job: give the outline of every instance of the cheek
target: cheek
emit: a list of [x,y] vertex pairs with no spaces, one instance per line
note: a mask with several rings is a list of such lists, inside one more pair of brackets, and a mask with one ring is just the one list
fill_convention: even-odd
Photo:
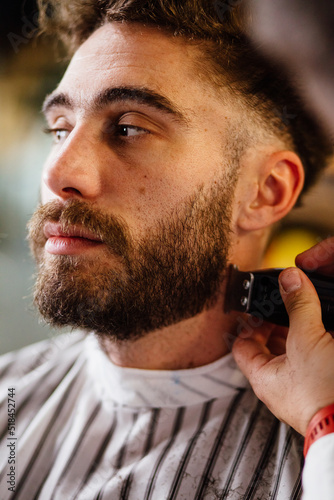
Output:
[[183,204],[195,191],[188,183],[184,181],[179,183],[170,177],[164,178],[155,177],[151,179],[149,175],[145,175],[135,182],[129,182],[121,191],[123,194],[119,205],[120,213],[132,228],[136,232],[144,231],[157,225],[158,222],[164,220],[170,216],[173,212],[177,213]]
[[128,185],[127,196],[124,192],[124,196],[120,204],[122,215],[135,230],[147,229],[149,227],[156,224],[159,219],[163,219],[168,212],[174,208],[174,201],[170,195],[170,191],[166,191],[159,183],[150,183],[147,178],[147,182],[140,182],[134,185],[131,190]]

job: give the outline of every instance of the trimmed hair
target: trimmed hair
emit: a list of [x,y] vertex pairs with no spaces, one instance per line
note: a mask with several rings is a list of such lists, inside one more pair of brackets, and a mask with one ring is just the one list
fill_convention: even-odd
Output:
[[117,22],[138,23],[163,30],[175,37],[181,37],[200,48],[200,70],[216,87],[227,90],[245,103],[259,117],[262,127],[273,132],[294,150],[303,163],[305,174],[304,193],[315,183],[319,175],[328,164],[333,152],[330,140],[304,105],[280,67],[269,61],[259,53],[249,40],[246,33],[248,14],[244,6],[245,0],[154,0],[70,0],[38,0],[40,12],[40,31],[58,38],[64,43],[70,56],[96,30],[107,22]]

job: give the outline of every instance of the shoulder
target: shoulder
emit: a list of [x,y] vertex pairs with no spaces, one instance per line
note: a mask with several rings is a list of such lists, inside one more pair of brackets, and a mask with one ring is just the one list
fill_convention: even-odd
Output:
[[81,332],[71,332],[50,338],[30,345],[13,352],[0,356],[0,379],[1,383],[8,379],[12,380],[16,380],[33,372],[38,369],[45,368],[49,368],[53,365],[66,362],[76,358],[82,349],[85,334]]

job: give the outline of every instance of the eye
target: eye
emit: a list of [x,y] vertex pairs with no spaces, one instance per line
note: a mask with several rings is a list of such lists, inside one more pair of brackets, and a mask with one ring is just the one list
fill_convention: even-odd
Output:
[[118,125],[116,126],[115,135],[122,137],[136,137],[142,135],[148,134],[151,133],[147,130],[143,128],[131,125]]
[[46,133],[53,136],[54,143],[57,144],[62,143],[68,136],[70,132],[69,131],[65,129],[51,128],[47,128],[43,130]]

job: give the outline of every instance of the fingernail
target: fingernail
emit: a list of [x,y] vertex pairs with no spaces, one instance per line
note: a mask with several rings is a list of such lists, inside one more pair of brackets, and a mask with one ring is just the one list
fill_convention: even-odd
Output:
[[286,270],[282,273],[281,274],[279,278],[280,284],[284,292],[288,294],[297,290],[301,287],[301,279],[298,270],[294,268],[291,268]]

